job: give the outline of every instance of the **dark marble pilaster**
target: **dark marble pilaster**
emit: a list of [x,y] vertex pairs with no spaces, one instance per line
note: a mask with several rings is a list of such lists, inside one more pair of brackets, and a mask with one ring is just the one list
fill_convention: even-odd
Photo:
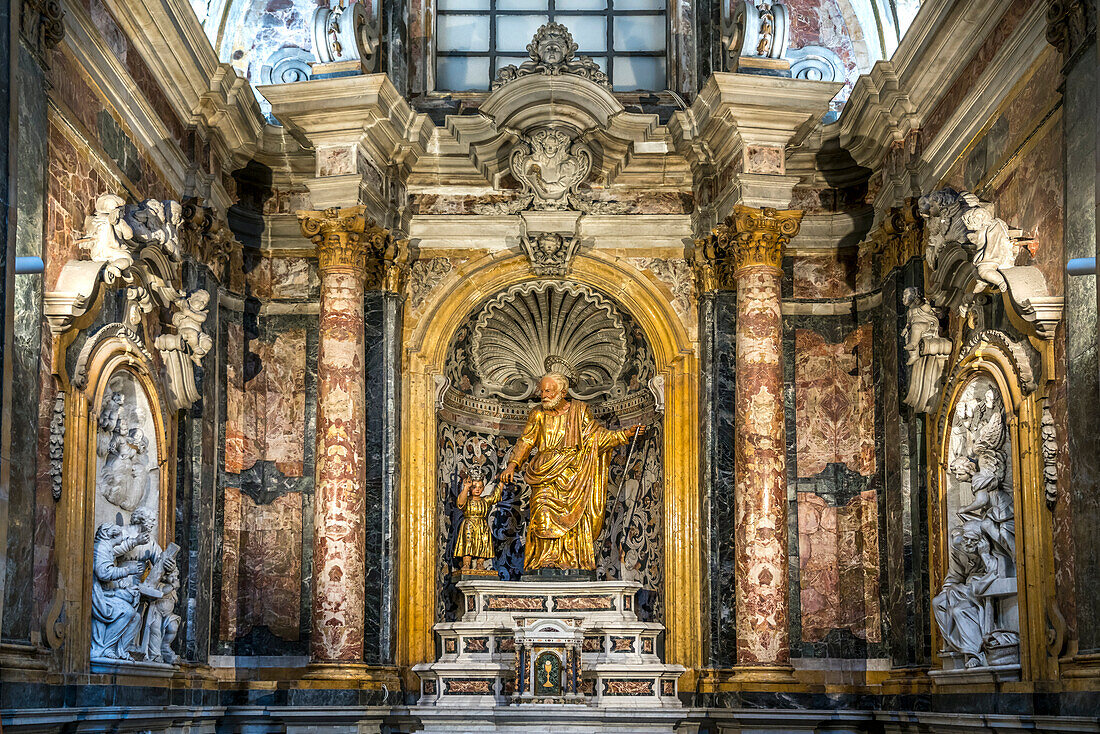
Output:
[[393,658],[394,579],[394,559],[393,528],[398,466],[400,354],[403,301],[399,295],[388,290],[368,290],[364,305],[366,384],[366,455],[365,502],[366,524],[365,577],[366,581],[364,655],[366,662],[378,664],[391,662]]
[[733,487],[735,482],[733,412],[729,397],[735,391],[734,348],[736,323],[736,294],[728,290],[718,290],[704,298],[700,305],[700,321],[703,339],[702,379],[702,394],[704,437],[704,481],[707,505],[710,575],[710,657],[712,665],[729,668],[736,663],[736,616],[734,596],[734,525]]
[[[42,343],[42,274],[23,274],[14,277],[11,340],[11,417],[16,430],[5,453],[12,461],[9,478],[8,555],[3,636],[7,640],[29,641],[32,630],[38,628],[34,621],[33,565],[34,531],[38,502],[45,502],[44,512],[52,511],[52,497],[37,497],[39,402],[39,383]],[[13,157],[17,170],[15,252],[17,256],[44,256],[43,244],[47,153],[46,84],[43,70],[24,42],[18,48],[18,146]]]
[[[1100,563],[1100,416],[1094,408],[1100,403],[1100,330],[1096,276],[1066,277],[1065,301],[1066,349],[1068,388],[1068,445],[1071,462],[1071,489],[1069,495],[1072,517],[1079,647],[1082,652],[1100,650],[1100,629],[1092,622],[1100,617],[1100,589],[1093,581],[1094,570]],[[1096,4],[1091,0],[1067,0],[1049,3],[1047,38],[1062,53],[1063,63],[1065,214],[1064,241],[1066,258],[1095,257],[1100,254],[1096,225],[1097,189],[1097,83]],[[1056,538],[1056,554],[1064,554],[1065,539]]]

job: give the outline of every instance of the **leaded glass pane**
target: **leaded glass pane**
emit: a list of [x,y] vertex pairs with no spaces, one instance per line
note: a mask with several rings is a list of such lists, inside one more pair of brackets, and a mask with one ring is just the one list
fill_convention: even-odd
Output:
[[438,9],[443,11],[462,10],[469,10],[488,11],[490,6],[490,0],[438,0]]
[[614,7],[616,11],[631,10],[664,10],[666,0],[614,0]]
[[666,88],[665,59],[652,57],[621,57],[615,57],[613,77],[613,88],[617,91],[632,91],[637,90],[658,91]]
[[665,37],[665,18],[659,15],[654,16],[616,16],[614,20],[613,45],[613,51],[664,51],[666,46]]
[[607,0],[557,0],[555,4],[556,9],[560,11],[567,10],[584,10],[588,11],[597,10],[605,10],[607,7]]
[[497,50],[504,52],[515,52],[524,51],[539,27],[548,21],[548,17],[540,15],[532,16],[514,16],[502,15],[497,18],[496,38]]
[[496,9],[501,11],[518,10],[546,10],[548,7],[548,0],[496,0]]
[[467,15],[440,15],[437,19],[437,26],[436,39],[438,51],[465,51],[484,52],[489,50],[489,20],[487,16]]
[[569,29],[582,54],[590,52],[605,51],[607,44],[607,16],[575,16],[559,15],[556,20]]
[[438,57],[436,69],[436,88],[452,91],[465,91],[484,90],[488,88],[489,77],[488,73],[489,61],[488,57]]

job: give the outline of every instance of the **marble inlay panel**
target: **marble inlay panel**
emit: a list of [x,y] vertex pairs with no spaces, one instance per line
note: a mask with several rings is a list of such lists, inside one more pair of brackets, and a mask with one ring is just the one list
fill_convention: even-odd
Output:
[[832,629],[846,629],[856,636],[869,642],[881,642],[881,620],[879,590],[878,500],[874,490],[866,490],[842,506],[831,506],[820,496],[807,492],[797,493],[798,513],[802,641],[821,642]]
[[866,476],[876,472],[872,341],[873,326],[865,323],[853,330],[840,343],[830,343],[818,332],[808,329],[797,329],[795,333],[795,403],[797,434],[797,476],[807,477],[821,473],[829,463],[842,463]]

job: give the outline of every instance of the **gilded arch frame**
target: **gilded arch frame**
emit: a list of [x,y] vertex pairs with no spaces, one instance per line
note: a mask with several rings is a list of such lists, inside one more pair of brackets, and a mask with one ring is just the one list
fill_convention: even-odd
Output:
[[[398,606],[396,662],[412,684],[411,665],[434,660],[435,568],[437,534],[435,449],[436,445],[435,376],[440,375],[456,327],[477,304],[505,287],[535,279],[524,258],[508,254],[488,254],[459,267],[440,287],[418,317],[406,314],[402,378],[398,539]],[[697,346],[666,298],[639,270],[595,251],[575,258],[569,279],[599,289],[618,300],[630,312],[649,339],[659,373],[665,377],[665,427],[664,549],[666,660],[688,668],[680,687],[692,687],[705,658],[705,591],[699,430],[699,363]]]
[[[984,375],[998,388],[1005,408],[1006,425],[1011,443],[1017,540],[1017,578],[1020,613],[1020,674],[1022,682],[1057,678],[1057,659],[1050,651],[1047,639],[1049,610],[1054,602],[1054,573],[1052,517],[1044,498],[1041,426],[1043,402],[1046,398],[1045,382],[1033,383],[1026,353],[1013,354],[1013,343],[1002,332],[984,332],[962,350],[963,354],[947,377],[934,427],[928,438],[935,461],[928,469],[931,481],[928,502],[930,530],[929,557],[929,599],[938,594],[948,570],[946,478],[950,421],[962,392],[973,379]],[[931,626],[933,659],[938,662],[942,639],[934,622]]]

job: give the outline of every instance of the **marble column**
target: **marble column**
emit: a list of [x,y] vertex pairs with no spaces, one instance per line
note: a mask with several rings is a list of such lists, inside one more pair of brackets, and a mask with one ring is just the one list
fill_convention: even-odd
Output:
[[316,244],[321,282],[318,369],[317,446],[318,478],[315,494],[314,519],[311,662],[318,666],[338,664],[340,669],[363,661],[365,611],[365,501],[366,421],[364,340],[364,291],[374,253],[389,241],[388,234],[365,215],[365,206],[298,212],[302,233]]
[[748,680],[781,682],[791,680],[788,609],[789,603],[788,572],[786,450],[782,357],[781,266],[783,247],[798,231],[803,212],[794,210],[760,209],[737,205],[725,222],[714,230],[721,272],[733,282],[737,292],[734,425],[735,484],[734,488],[735,548],[736,669],[738,677]]

